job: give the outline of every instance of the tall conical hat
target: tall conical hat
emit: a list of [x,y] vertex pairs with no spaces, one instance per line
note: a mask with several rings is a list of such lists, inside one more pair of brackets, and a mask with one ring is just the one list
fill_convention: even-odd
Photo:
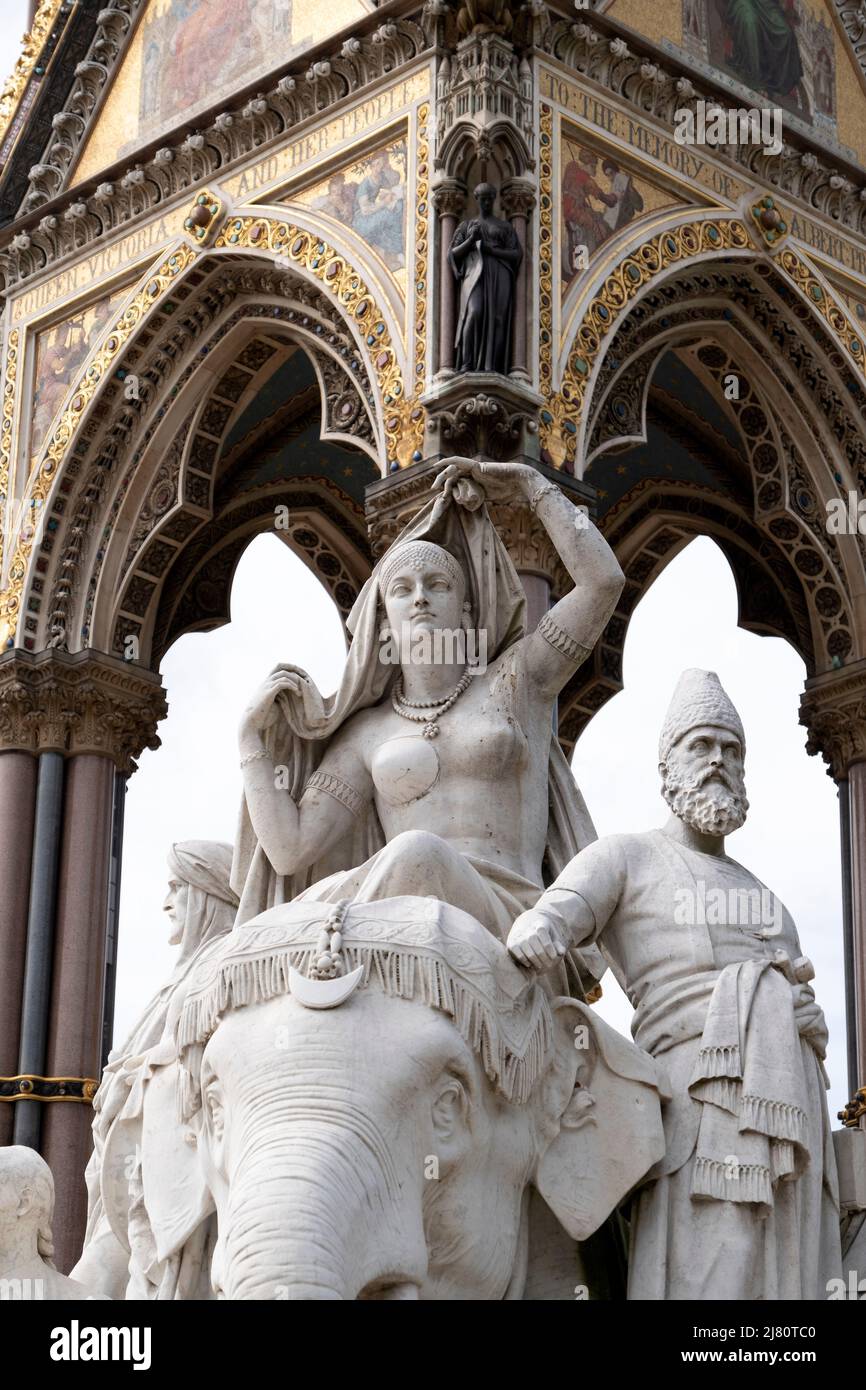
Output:
[[694,728],[707,725],[725,729],[737,736],[745,754],[745,735],[741,720],[732,702],[724,690],[716,673],[691,667],[681,674],[665,719],[659,742],[659,762],[666,762],[670,750],[685,733]]

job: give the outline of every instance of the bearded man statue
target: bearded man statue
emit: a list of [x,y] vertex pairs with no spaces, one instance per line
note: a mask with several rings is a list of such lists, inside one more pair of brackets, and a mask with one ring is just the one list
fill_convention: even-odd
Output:
[[572,947],[597,942],[635,1009],[632,1030],[636,1042],[666,1068],[671,1096],[663,1109],[667,1154],[646,1176],[632,1200],[628,1297],[637,1300],[820,1300],[841,1269],[838,1186],[826,1097],[826,1024],[808,982],[815,974],[801,950],[794,922],[782,904],[750,871],[725,854],[725,837],[743,825],[748,807],[744,783],[745,736],[739,715],[713,672],[688,669],[679,680],[660,738],[659,769],[671,816],[662,830],[607,836],[582,850],[533,907],[516,920],[507,943],[516,961],[537,970],[549,969]]

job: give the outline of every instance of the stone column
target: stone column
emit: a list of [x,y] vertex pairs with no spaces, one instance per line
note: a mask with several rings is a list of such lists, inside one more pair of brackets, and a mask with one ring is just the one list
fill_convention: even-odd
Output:
[[529,252],[527,230],[528,220],[535,205],[535,189],[528,180],[513,179],[503,186],[501,193],[501,201],[504,213],[512,223],[523,254],[516,281],[515,288],[512,325],[512,350],[511,375],[526,380],[531,379],[527,367],[527,327],[530,315],[529,287],[531,283],[527,264]]
[[[25,1096],[39,1095],[36,1079],[45,1077],[48,1007],[53,959],[54,918],[63,791],[64,761],[62,753],[54,749],[41,752],[39,758],[31,867],[31,879],[21,1011],[18,1074],[22,1077],[18,1091]],[[17,1099],[12,1143],[38,1149],[40,1145],[42,1112],[40,1104]]]
[[855,1012],[857,1060],[858,1069],[853,1090],[866,1085],[866,761],[861,760],[849,767],[850,805],[850,824],[853,937],[853,988]]
[[[810,754],[821,753],[828,765],[828,772],[840,785],[842,848],[843,866],[850,865],[850,884],[843,884],[843,908],[850,904],[850,920],[844,923],[846,993],[853,1009],[854,1039],[849,1038],[849,1084],[852,1092],[866,1084],[866,659],[808,679],[801,701],[800,720],[808,729],[807,750]],[[866,1116],[861,1124],[866,1127]]]
[[[0,754],[0,881],[2,897],[0,908],[0,1078],[18,1075],[19,1029],[24,973],[33,827],[36,795],[36,760],[30,752],[9,750]],[[0,1146],[11,1143],[15,1104],[11,1101],[0,1104]]]
[[460,216],[465,204],[465,190],[457,180],[445,178],[438,181],[433,190],[433,203],[437,213],[439,244],[439,312],[437,365],[440,372],[451,373],[454,369],[457,294],[456,281],[449,263],[448,254]]
[[[159,677],[137,665],[101,653],[23,652],[15,650],[0,656],[0,711],[4,711],[4,692],[11,689],[26,706],[26,729],[33,751],[39,753],[40,777],[35,816],[32,881],[29,890],[27,960],[33,959],[34,987],[24,986],[28,1007],[26,1039],[22,1019],[22,1041],[32,1050],[41,1037],[45,1061],[39,1066],[18,1067],[34,1076],[23,1097],[15,1101],[15,1134],[33,1131],[28,1142],[38,1143],[52,1169],[56,1187],[55,1238],[58,1267],[66,1271],[79,1255],[86,1210],[84,1171],[90,1149],[91,1100],[101,1071],[106,972],[106,949],[112,874],[112,827],[117,825],[115,801],[144,746],[158,747],[155,728],[167,709]],[[15,754],[15,731],[0,717],[0,761]],[[25,952],[19,927],[13,970],[20,982]],[[0,805],[0,833],[16,810],[5,798]],[[57,787],[65,782],[61,817]],[[57,822],[53,836],[46,827],[54,813]],[[36,988],[39,964],[45,988]],[[56,895],[50,878],[56,871]],[[6,786],[0,777],[0,797]]]
[[[82,753],[68,761],[62,844],[57,901],[53,979],[48,1024],[47,1075],[54,1077],[73,1077],[97,1083],[101,1073],[103,1007],[111,837],[115,767],[110,757]],[[91,1108],[89,1103],[45,1105],[41,1150],[54,1175],[56,1196],[54,1227],[55,1263],[67,1272],[79,1256],[88,1203],[83,1173],[91,1150]]]

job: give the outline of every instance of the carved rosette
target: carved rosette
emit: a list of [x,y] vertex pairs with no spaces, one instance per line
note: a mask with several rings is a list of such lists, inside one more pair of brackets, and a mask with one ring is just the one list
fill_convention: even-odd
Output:
[[836,780],[846,777],[852,764],[866,761],[866,659],[826,673],[808,680],[800,705],[800,721],[808,730],[806,749],[810,755],[820,753],[828,766],[828,774]]
[[49,651],[33,654],[13,650],[0,657],[0,751],[60,752],[69,757],[87,753],[110,757],[119,771],[131,774],[144,747],[158,748],[157,724],[167,713],[165,694],[158,676],[138,666],[103,654],[84,652],[73,654]]

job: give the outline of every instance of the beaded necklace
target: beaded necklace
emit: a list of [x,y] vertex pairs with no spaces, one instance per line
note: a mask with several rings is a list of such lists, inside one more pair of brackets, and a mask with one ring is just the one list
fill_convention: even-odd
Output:
[[420,702],[408,700],[403,693],[403,678],[401,674],[395,683],[392,693],[392,708],[401,718],[424,724],[423,735],[425,739],[433,739],[439,735],[438,721],[455,703],[468,687],[472,677],[471,671],[467,670],[461,678],[451,695],[443,702]]

